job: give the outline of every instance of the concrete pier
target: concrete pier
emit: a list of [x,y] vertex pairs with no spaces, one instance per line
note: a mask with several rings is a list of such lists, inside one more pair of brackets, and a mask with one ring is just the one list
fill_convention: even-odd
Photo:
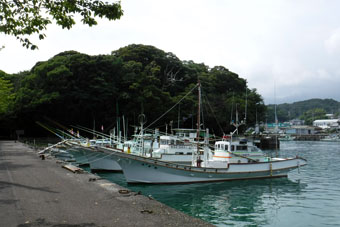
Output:
[[22,143],[11,141],[0,141],[0,226],[39,227],[45,226],[82,227],[141,226],[212,226],[202,220],[189,216],[150,198],[128,190],[108,181],[101,179],[96,180],[97,176],[89,173],[74,173],[62,167],[62,164],[53,159],[40,159],[37,153]]

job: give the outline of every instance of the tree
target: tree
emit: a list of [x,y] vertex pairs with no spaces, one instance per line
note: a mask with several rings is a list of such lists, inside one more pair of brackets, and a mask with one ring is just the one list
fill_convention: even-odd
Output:
[[35,49],[38,47],[26,37],[35,34],[37,34],[40,40],[45,38],[44,30],[46,30],[48,24],[50,24],[54,21],[63,28],[71,29],[76,23],[73,16],[80,15],[82,23],[92,26],[97,24],[96,17],[105,18],[112,20],[120,19],[123,14],[123,10],[121,8],[120,2],[109,3],[101,1],[81,0],[66,0],[68,1],[58,0],[53,1],[47,0],[0,0],[0,32],[5,34],[14,36],[21,41],[23,46],[27,48]]
[[[255,89],[251,90],[247,87],[247,82],[236,74],[221,66],[210,68],[202,63],[198,64],[191,61],[181,61],[174,54],[165,52],[152,46],[140,45],[130,45],[113,52],[109,55],[90,56],[73,51],[62,52],[45,62],[38,62],[31,70],[12,75],[3,73],[2,78],[12,83],[15,96],[11,109],[12,119],[4,118],[3,122],[14,128],[23,128],[29,134],[40,133],[34,122],[47,117],[67,125],[81,125],[89,128],[93,128],[93,120],[109,129],[119,126],[118,119],[123,116],[130,125],[138,124],[138,115],[143,112],[148,119],[147,126],[156,127],[163,131],[166,125],[173,121],[175,126],[184,127],[195,127],[197,108],[197,89],[194,89],[199,78],[202,86],[202,123],[209,128],[211,133],[218,135],[234,130],[230,123],[235,117],[236,104],[240,121],[247,115],[247,126],[254,126],[257,115],[259,121],[263,120],[266,110],[262,98]],[[181,100],[180,106],[172,107]],[[157,119],[165,113],[162,119]],[[244,130],[245,126],[239,129]]]
[[13,86],[10,81],[3,79],[0,76],[0,115],[7,114],[9,110],[9,109],[13,103],[14,98],[13,87]]
[[308,125],[312,125],[314,120],[323,119],[327,118],[326,117],[326,111],[324,109],[320,108],[314,108],[309,110],[304,113],[303,114],[300,118],[301,119],[306,121],[304,122]]

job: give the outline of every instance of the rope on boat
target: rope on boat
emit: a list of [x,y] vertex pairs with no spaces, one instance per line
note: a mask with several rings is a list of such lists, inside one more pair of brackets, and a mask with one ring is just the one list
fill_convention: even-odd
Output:
[[[114,155],[114,153],[110,154],[109,154],[99,158],[93,160],[88,162],[88,164],[95,162],[110,156]],[[85,155],[85,157],[88,156],[88,157],[93,154],[95,154],[91,157],[100,155],[100,153],[96,153],[96,151],[91,151],[94,153],[87,155]],[[79,146],[80,149],[83,149],[81,148],[83,147]]]
[[208,99],[206,95],[203,95],[203,99],[204,97],[205,99],[206,100],[209,107],[216,121],[218,126],[222,133],[223,135],[224,133],[224,132],[218,120],[217,119],[217,118],[212,108]]
[[200,85],[198,84],[197,84],[183,97],[173,106],[167,111],[154,121],[146,127],[144,128],[146,129],[148,128],[159,120],[172,110],[174,108],[185,98],[196,88]]
[[88,163],[92,163],[100,160],[110,156],[114,155],[114,153],[110,154],[109,154],[100,158],[93,160],[90,162]]

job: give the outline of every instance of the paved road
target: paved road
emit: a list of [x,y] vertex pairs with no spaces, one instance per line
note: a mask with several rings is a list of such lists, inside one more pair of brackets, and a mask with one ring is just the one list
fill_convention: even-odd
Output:
[[44,226],[63,227],[131,226],[212,226],[199,219],[194,218],[175,210],[145,196],[132,192],[125,194],[118,192],[124,188],[102,179],[91,181],[97,176],[87,173],[75,174],[65,169],[54,159],[41,160],[35,152],[22,143],[11,141],[0,141],[0,227],[9,227],[13,226],[28,227]]

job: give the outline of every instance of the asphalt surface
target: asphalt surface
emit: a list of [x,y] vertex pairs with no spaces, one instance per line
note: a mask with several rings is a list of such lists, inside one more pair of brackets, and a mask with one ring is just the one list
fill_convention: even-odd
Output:
[[13,226],[26,227],[46,226],[59,227],[78,227],[141,226],[212,226],[202,220],[184,214],[148,197],[130,191],[106,180],[100,179],[95,175],[88,173],[74,173],[65,169],[61,168],[63,164],[54,159],[40,159],[37,153],[24,144],[12,141],[0,141],[0,227],[9,227]]

